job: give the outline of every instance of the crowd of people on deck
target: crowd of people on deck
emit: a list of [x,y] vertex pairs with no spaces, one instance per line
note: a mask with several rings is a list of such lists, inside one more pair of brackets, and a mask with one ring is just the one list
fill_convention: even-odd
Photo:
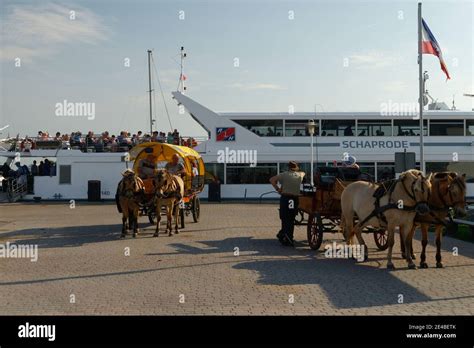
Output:
[[26,164],[22,164],[19,162],[14,163],[14,170],[6,161],[0,168],[0,175],[5,178],[18,178],[24,175],[39,176],[56,176],[56,163],[46,158],[46,159],[40,161],[39,165],[35,159],[29,168]]
[[20,151],[28,151],[32,149],[45,148],[79,149],[85,152],[108,152],[127,151],[136,145],[145,142],[157,142],[185,146],[193,148],[197,145],[197,141],[191,137],[186,138],[181,137],[177,129],[172,132],[164,132],[154,131],[151,133],[143,133],[141,130],[134,134],[127,131],[121,131],[117,136],[114,134],[110,135],[110,131],[105,131],[100,134],[95,134],[92,130],[85,134],[79,131],[68,134],[63,134],[58,132],[52,137],[47,131],[38,131],[37,137],[33,138],[26,136],[19,144]]

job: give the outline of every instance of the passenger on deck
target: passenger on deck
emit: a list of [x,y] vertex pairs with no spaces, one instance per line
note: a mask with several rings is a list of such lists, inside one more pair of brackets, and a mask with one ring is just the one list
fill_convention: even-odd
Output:
[[140,160],[138,168],[138,173],[140,178],[143,179],[151,178],[154,176],[155,168],[155,161],[156,157],[152,154],[148,154],[145,158]]
[[348,126],[344,129],[344,136],[352,136],[354,135],[352,129],[350,125]]
[[183,164],[179,162],[179,157],[177,154],[173,154],[172,159],[171,161],[166,164],[165,168],[170,174],[182,176],[186,175],[186,172]]

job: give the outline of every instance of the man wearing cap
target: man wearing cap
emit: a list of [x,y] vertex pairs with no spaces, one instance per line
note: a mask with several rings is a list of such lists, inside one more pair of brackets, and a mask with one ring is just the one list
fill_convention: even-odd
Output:
[[270,182],[277,192],[281,194],[280,201],[280,217],[282,226],[277,236],[281,244],[293,246],[294,222],[298,207],[298,198],[300,191],[300,187],[305,173],[300,171],[297,163],[293,161],[289,161],[289,170],[271,178]]

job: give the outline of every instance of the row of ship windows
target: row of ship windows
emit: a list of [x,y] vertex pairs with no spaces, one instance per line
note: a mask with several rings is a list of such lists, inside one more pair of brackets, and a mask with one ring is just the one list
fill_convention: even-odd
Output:
[[[248,164],[227,164],[224,169],[224,164],[218,163],[206,163],[206,171],[211,177],[218,178],[221,184],[268,184],[270,178],[280,172],[288,170],[287,163],[261,163],[251,168]],[[362,173],[368,174],[376,181],[380,181],[395,178],[395,166],[394,162],[362,162],[358,164]],[[469,182],[474,182],[474,168],[471,162],[426,162],[426,169],[427,173],[434,172],[449,171],[453,171],[466,174]],[[300,169],[306,173],[306,177],[309,179],[311,170],[310,163],[299,163]],[[315,163],[313,167],[333,166],[332,162]],[[419,162],[417,166],[419,170]]]
[[[415,120],[315,120],[317,128],[315,134],[318,136],[419,136],[419,121]],[[260,136],[308,136],[307,127],[308,120],[233,120],[233,121]],[[455,136],[474,135],[474,120],[424,120],[424,135],[437,136]]]

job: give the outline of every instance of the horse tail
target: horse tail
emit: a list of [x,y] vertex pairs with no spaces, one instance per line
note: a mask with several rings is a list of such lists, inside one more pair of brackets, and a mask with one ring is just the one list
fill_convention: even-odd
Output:
[[122,208],[120,202],[120,194],[121,190],[122,180],[118,183],[115,196],[115,200],[118,212],[121,213],[122,213]]

